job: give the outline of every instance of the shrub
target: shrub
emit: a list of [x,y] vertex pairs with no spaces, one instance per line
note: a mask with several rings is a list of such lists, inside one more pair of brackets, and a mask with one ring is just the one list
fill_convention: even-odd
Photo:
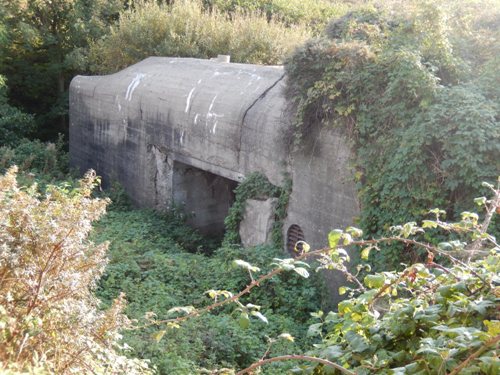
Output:
[[117,26],[111,30],[110,34],[93,45],[90,52],[93,70],[97,72],[113,72],[135,63],[149,56],[168,56],[210,58],[222,54],[229,54],[234,62],[262,64],[278,64],[298,45],[302,43],[310,35],[305,26],[288,27],[277,21],[272,20],[268,21],[265,16],[257,13],[244,13],[236,11],[231,17],[216,10],[210,12],[204,10],[200,2],[195,0],[175,1],[172,5],[158,5],[154,2],[138,2],[134,8],[122,12]]
[[147,364],[142,361],[128,359],[119,354],[120,330],[129,326],[130,322],[122,313],[124,306],[124,297],[119,295],[108,310],[100,310],[98,300],[93,296],[92,292],[106,265],[107,244],[96,246],[86,239],[93,221],[97,220],[104,212],[107,201],[89,198],[96,178],[89,172],[80,183],[80,187],[73,190],[54,186],[48,187],[44,197],[38,194],[35,186],[23,189],[18,187],[16,181],[16,168],[11,168],[0,179],[0,368],[9,372],[85,373],[149,373]]

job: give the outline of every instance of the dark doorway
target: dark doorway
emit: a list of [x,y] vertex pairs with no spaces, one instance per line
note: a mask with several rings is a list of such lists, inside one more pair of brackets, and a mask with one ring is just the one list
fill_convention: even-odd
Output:
[[178,162],[174,162],[173,179],[173,198],[175,203],[183,206],[184,210],[188,217],[187,223],[198,230],[204,235],[215,238],[222,238],[225,229],[224,224],[224,220],[235,198],[234,191],[238,184],[237,182],[183,163]]

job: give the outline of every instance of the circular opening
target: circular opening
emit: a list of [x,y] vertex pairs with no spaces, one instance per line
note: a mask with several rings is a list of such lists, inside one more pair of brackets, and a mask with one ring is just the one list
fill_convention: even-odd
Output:
[[286,242],[287,251],[294,257],[299,256],[302,252],[302,243],[296,243],[300,241],[305,241],[304,233],[300,226],[296,224],[292,224],[289,228],[287,232],[287,244]]

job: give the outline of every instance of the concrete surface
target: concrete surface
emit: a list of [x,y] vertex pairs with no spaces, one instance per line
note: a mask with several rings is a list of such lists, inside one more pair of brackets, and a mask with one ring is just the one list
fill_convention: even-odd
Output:
[[275,211],[278,200],[277,198],[270,198],[266,200],[260,200],[250,199],[246,201],[245,211],[242,222],[240,224],[239,234],[242,241],[243,246],[248,247],[264,244],[272,244],[272,232],[275,215]]

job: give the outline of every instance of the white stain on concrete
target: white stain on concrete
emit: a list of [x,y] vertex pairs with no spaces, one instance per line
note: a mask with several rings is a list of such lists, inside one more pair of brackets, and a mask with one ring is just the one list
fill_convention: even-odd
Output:
[[225,116],[222,114],[218,114],[213,111],[213,108],[218,95],[215,95],[213,99],[212,100],[207,113],[206,118],[205,126],[209,126],[209,122],[213,121],[213,126],[210,132],[215,135],[215,132],[217,125],[218,118],[221,118]]
[[186,102],[185,113],[188,113],[189,108],[191,103],[191,99],[194,92],[196,88],[197,87],[193,87],[189,93]]
[[209,113],[210,114],[212,110],[216,99],[218,95],[215,95],[211,102],[210,106],[209,107],[207,117]]
[[197,121],[199,117],[199,114],[197,113],[194,118],[194,124],[197,124]]
[[181,134],[180,140],[180,144],[183,144],[185,132],[184,129]]
[[128,86],[127,89],[125,97],[125,100],[131,101],[134,90],[137,88],[141,81],[145,76],[145,74],[141,73],[137,73],[136,75]]

